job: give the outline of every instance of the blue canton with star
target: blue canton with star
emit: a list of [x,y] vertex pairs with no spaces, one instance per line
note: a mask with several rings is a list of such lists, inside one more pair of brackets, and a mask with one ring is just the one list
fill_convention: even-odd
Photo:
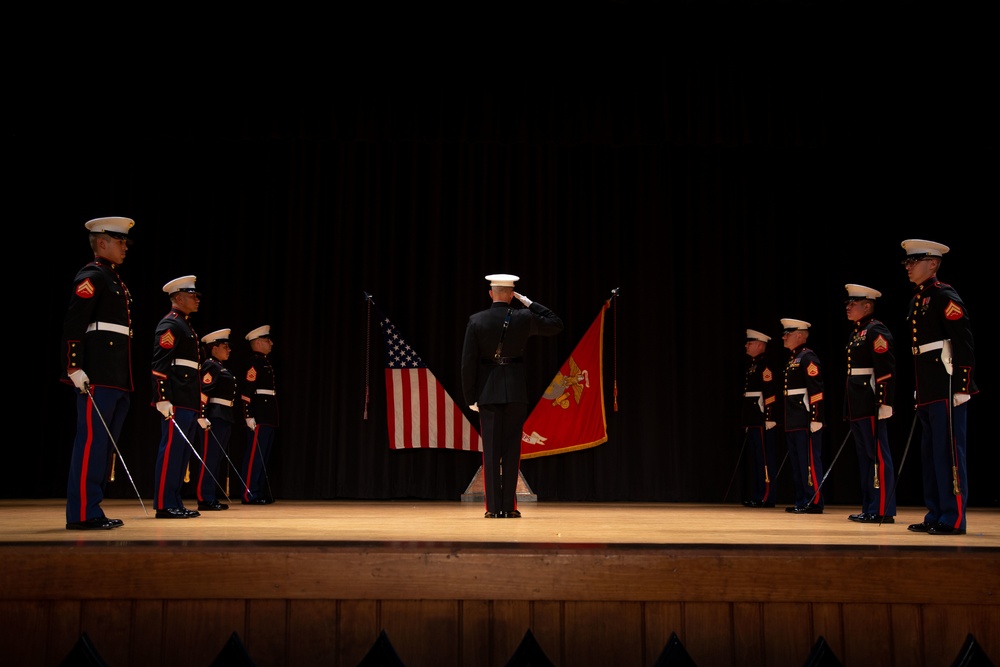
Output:
[[401,337],[394,326],[388,319],[383,317],[380,323],[385,339],[387,369],[425,368],[425,365],[419,356]]

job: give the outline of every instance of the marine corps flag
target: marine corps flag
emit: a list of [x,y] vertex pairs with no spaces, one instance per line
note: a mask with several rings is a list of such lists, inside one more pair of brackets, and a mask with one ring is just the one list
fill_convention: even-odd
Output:
[[420,357],[403,339],[391,321],[376,309],[385,341],[386,353],[385,379],[387,406],[387,422],[391,449],[432,448],[482,452],[481,437]]
[[550,384],[540,400],[527,419],[523,429],[521,450],[523,459],[562,453],[594,447],[607,441],[603,383],[603,343],[604,315],[610,303],[609,299],[604,303],[598,316]]

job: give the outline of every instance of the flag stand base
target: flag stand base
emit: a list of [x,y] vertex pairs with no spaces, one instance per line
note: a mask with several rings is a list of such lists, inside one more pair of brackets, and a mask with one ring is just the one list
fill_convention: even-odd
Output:
[[[485,489],[482,466],[481,465],[474,477],[461,497],[461,501],[481,502],[485,502]],[[528,502],[537,501],[537,495],[533,493],[524,478],[522,473],[519,469],[516,490],[516,497],[519,502]]]

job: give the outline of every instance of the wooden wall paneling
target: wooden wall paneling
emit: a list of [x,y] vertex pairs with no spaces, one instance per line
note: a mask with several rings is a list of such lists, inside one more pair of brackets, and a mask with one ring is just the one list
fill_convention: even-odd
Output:
[[892,658],[890,605],[882,603],[862,604],[843,604],[842,612],[844,633],[843,651],[836,653],[843,664],[889,665],[894,664]]
[[922,648],[922,616],[920,604],[892,604],[889,608],[891,640],[893,659],[889,664],[900,665],[911,665],[915,667],[928,667],[924,661],[924,654]]
[[130,651],[129,640],[132,630],[132,600],[92,600],[81,603],[81,633],[86,632],[94,648],[109,665],[123,665],[130,664]]
[[289,664],[298,665],[326,665],[334,667],[339,653],[338,644],[338,630],[339,622],[337,601],[325,599],[317,600],[291,600],[288,604],[288,645],[287,652]]
[[129,644],[130,659],[126,664],[134,665],[141,664],[148,667],[159,667],[166,664],[164,660],[164,627],[165,603],[161,600],[149,600],[143,599],[133,601],[132,633]]
[[464,665],[481,665],[486,666],[495,664],[491,658],[491,646],[492,602],[484,600],[464,600],[459,602],[460,616],[460,630],[458,663]]
[[763,626],[761,604],[754,602],[738,602],[732,604],[732,613],[734,664],[746,667],[764,667],[768,664],[763,649]]
[[734,654],[732,616],[730,603],[724,602],[685,602],[684,607],[686,640],[684,644],[691,658],[700,665],[715,665],[734,664]]
[[58,664],[58,658],[48,656],[47,648],[49,644],[48,621],[50,603],[46,601],[26,600],[1,600],[0,605],[0,628],[4,628],[0,635],[0,663],[9,664],[27,664],[29,656],[45,660],[44,664]]
[[969,632],[975,636],[977,642],[995,665],[1000,665],[1000,605],[974,607],[971,611],[969,621]]
[[764,651],[768,661],[768,667],[800,667],[805,661],[814,642],[810,604],[802,602],[776,602],[763,604]]
[[844,606],[838,602],[814,602],[811,610],[812,622],[810,647],[822,636],[836,656],[843,662],[845,650],[845,640],[842,615]]
[[[925,605],[922,610],[923,635],[922,639],[926,665],[950,665],[954,663],[972,627],[976,625],[975,616],[984,608],[975,606],[969,607],[958,604]],[[997,656],[990,656],[994,661]]]
[[567,665],[565,658],[564,613],[564,602],[555,600],[538,600],[531,604],[530,628],[536,640],[544,652],[555,665]]
[[246,636],[241,635],[241,639],[250,656],[258,666],[287,664],[288,618],[288,601],[283,599],[267,600],[254,599],[246,601]]
[[82,604],[80,600],[71,599],[65,600],[53,600],[50,605],[47,620],[49,642],[46,647],[47,658],[55,660],[53,664],[58,664],[69,652],[82,634],[81,627]]
[[188,621],[196,644],[204,645],[213,658],[222,650],[235,631],[245,646],[247,641],[246,622],[246,602],[239,599],[207,599],[205,600],[191,600],[188,612]]
[[[212,628],[205,627],[203,621],[207,616],[206,607],[217,608],[214,604],[206,605],[207,600],[197,599],[186,599],[182,600],[171,600],[165,604],[162,620],[162,665],[191,664],[209,664],[217,655],[231,635],[232,629],[220,629],[213,624]],[[143,655],[143,647],[137,646],[137,657],[141,659]]]
[[647,601],[643,605],[643,625],[645,633],[645,656],[643,665],[651,665],[662,652],[670,638],[671,634],[675,633],[683,644],[686,637],[686,633],[683,623],[682,605],[678,602]]
[[585,601],[566,601],[565,606],[565,660],[564,665],[640,665],[642,657],[642,606],[640,602]]
[[459,667],[457,660],[457,642],[453,639],[457,636],[458,620],[457,602],[453,600],[384,600],[381,604],[381,617],[383,626],[389,639],[399,656],[407,667]]
[[[331,667],[355,667],[365,656],[377,640],[383,628],[380,618],[381,603],[375,600],[353,600],[338,600],[337,657],[339,662],[330,661]],[[389,637],[391,643],[393,638]]]
[[522,640],[526,631],[530,627],[532,610],[530,601],[524,600],[494,600],[492,604],[492,621],[491,625],[493,650],[487,664],[494,665],[504,665],[515,651]]

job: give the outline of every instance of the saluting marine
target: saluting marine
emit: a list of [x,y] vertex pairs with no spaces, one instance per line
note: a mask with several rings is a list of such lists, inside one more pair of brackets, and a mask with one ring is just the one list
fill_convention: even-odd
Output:
[[[522,432],[527,415],[528,400],[524,354],[530,338],[536,336],[551,336],[563,331],[563,321],[547,307],[515,291],[514,286],[519,277],[511,274],[491,274],[484,277],[489,281],[491,306],[469,316],[463,341],[461,368],[463,394],[471,409],[479,413],[483,446],[483,474],[486,511],[484,518],[520,518],[521,514],[516,505],[516,486],[519,475]],[[524,308],[514,308],[511,304],[515,297]]]

